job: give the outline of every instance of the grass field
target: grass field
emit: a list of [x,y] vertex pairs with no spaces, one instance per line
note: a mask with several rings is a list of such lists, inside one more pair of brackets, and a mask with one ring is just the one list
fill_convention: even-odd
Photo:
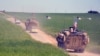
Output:
[[[22,19],[20,20],[25,20],[29,18],[35,17],[40,23],[42,30],[43,30],[49,34],[53,36],[55,36],[58,32],[62,30],[70,27],[71,25],[72,27],[73,22],[75,17],[78,16],[82,18],[82,20],[78,21],[78,28],[79,30],[83,30],[87,32],[90,38],[90,41],[91,39],[89,46],[88,44],[88,49],[94,50],[98,50],[96,52],[100,53],[100,21],[99,23],[100,19],[100,14],[90,14],[82,13],[78,13],[74,14],[76,13],[72,14],[74,13],[70,14],[72,13],[67,14],[66,12],[66,14],[62,13],[33,13],[35,14],[29,13],[7,13],[14,16],[17,18]],[[46,17],[47,16],[49,16],[53,19],[48,20]],[[92,18],[92,20],[88,20],[88,18]]]
[[52,46],[48,44],[43,44],[39,42],[37,42],[32,39],[31,38],[28,34],[26,34],[22,28],[9,22],[5,20],[6,17],[4,15],[0,14],[0,56],[67,56],[67,54],[65,54],[62,50]]

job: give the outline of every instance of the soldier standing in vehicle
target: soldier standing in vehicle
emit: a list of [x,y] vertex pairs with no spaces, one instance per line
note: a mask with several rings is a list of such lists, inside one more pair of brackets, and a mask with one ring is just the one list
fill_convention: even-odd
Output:
[[77,16],[74,20],[73,26],[74,32],[75,32],[79,31],[77,30],[78,24],[79,17]]

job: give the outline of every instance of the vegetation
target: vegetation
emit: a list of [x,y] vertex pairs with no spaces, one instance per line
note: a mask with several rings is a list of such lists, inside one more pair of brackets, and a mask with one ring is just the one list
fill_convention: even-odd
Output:
[[65,54],[62,50],[52,46],[48,44],[44,44],[39,42],[37,42],[32,39],[31,38],[26,32],[25,34],[25,31],[20,27],[5,20],[6,16],[5,16],[1,14],[0,15],[0,56],[67,56],[67,54]]
[[94,11],[90,10],[89,12],[88,10],[88,13],[93,14],[99,14],[99,12],[98,11]]

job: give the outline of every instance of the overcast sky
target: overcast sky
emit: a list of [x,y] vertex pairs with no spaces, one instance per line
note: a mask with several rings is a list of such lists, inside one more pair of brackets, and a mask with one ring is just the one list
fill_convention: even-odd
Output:
[[12,11],[19,12],[52,12],[67,13],[84,13],[88,11],[89,10],[95,10],[100,12],[100,0],[0,0],[0,10]]

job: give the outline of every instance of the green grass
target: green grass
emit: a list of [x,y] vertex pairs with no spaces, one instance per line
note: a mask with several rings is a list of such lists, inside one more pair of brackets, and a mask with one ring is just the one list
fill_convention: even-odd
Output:
[[37,42],[32,39],[31,38],[28,34],[26,34],[24,30],[20,27],[5,20],[6,17],[4,15],[0,14],[0,56],[67,56],[67,54],[66,54],[60,49],[48,44],[43,44],[39,42]]
[[[11,13],[13,14],[9,13],[8,14],[12,15],[12,14],[16,17],[20,19],[25,21],[29,15],[29,17],[34,17],[37,19],[35,20],[38,20],[41,26],[42,30],[43,30],[47,33],[53,36],[55,36],[58,32],[64,30],[62,29],[69,28],[71,26],[72,26],[74,18],[77,16],[81,17],[82,19],[82,20],[78,22],[78,28],[79,30],[83,30],[87,32],[90,38],[90,42],[88,46],[88,49],[95,50],[93,49],[98,50],[99,50],[98,52],[100,53],[100,22],[99,23],[100,19],[100,14],[94,14],[80,13],[34,13],[34,16],[33,15],[32,13],[28,14],[30,13]],[[47,15],[51,17],[53,19],[48,20],[46,17]],[[93,19],[91,21],[86,18],[90,18],[89,17]],[[19,15],[22,14],[21,16]]]

